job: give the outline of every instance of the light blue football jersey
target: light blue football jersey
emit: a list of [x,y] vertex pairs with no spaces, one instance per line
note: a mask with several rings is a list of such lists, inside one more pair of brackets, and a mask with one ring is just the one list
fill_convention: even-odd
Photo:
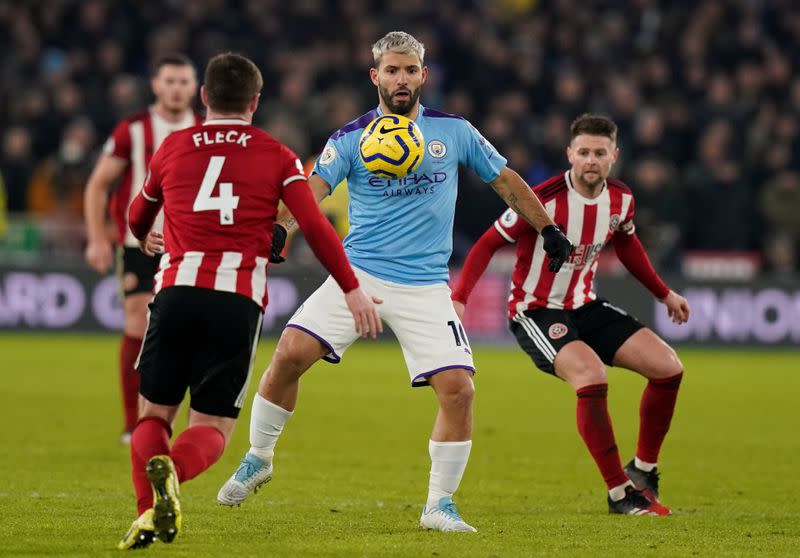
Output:
[[358,143],[363,129],[382,112],[378,107],[346,125],[331,136],[312,170],[333,188],[346,178],[350,197],[349,210],[350,231],[344,240],[345,251],[354,266],[376,277],[399,284],[424,285],[449,281],[448,263],[452,250],[452,234],[457,194],[459,164],[472,168],[484,182],[492,182],[506,165],[506,160],[466,119],[420,106],[416,121],[425,139],[425,153],[421,165],[412,173],[401,179],[382,178],[370,173],[364,166],[358,153]]

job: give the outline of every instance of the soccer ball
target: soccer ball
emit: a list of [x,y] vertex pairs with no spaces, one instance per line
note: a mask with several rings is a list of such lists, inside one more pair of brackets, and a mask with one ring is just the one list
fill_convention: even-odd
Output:
[[422,161],[424,154],[424,139],[420,130],[415,122],[404,116],[392,114],[378,116],[365,127],[359,141],[359,153],[364,166],[372,173],[378,176],[388,178],[401,178],[417,169]]

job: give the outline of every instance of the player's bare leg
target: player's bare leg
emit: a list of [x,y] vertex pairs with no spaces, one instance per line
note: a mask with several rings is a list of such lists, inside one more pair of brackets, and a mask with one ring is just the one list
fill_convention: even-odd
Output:
[[136,424],[139,414],[137,409],[138,405],[139,375],[133,367],[140,351],[147,324],[147,306],[152,297],[150,293],[135,293],[125,297],[123,304],[124,316],[123,336],[120,348],[119,361],[120,383],[124,415],[124,425],[121,439],[122,443],[129,443],[131,433]]
[[429,443],[429,451],[432,463],[431,468],[428,497],[420,519],[420,527],[433,530],[463,532],[473,532],[477,530],[469,525],[461,518],[452,498],[459,485],[468,461],[471,445],[472,421],[472,406],[474,398],[474,386],[471,372],[463,369],[450,369],[431,376],[429,381],[435,392],[439,402],[439,408]]
[[578,430],[603,477],[608,489],[608,500],[609,512],[636,515],[668,515],[669,511],[646,498],[634,485],[623,470],[607,404],[608,382],[605,366],[596,353],[583,341],[572,341],[560,349],[554,361],[554,367],[557,375],[566,381],[575,389],[577,397],[576,415]]
[[675,351],[651,330],[644,327],[630,337],[615,354],[614,365],[635,371],[649,380],[641,399],[640,408],[640,427],[636,455],[625,467],[625,471],[638,487],[657,501],[659,497],[659,473],[657,468],[658,456],[671,422],[683,373],[683,366]]
[[261,397],[290,412],[295,408],[298,394],[300,377],[315,363],[328,353],[328,349],[321,344],[316,338],[300,330],[289,327],[283,331],[270,363],[261,378],[258,389],[258,393]]
[[429,382],[436,394],[439,404],[439,408],[431,436],[432,440],[439,442],[461,442],[470,440],[472,431],[472,407],[475,391],[471,371],[460,369],[451,369],[437,373],[429,378]]
[[673,349],[649,328],[641,328],[623,343],[614,356],[613,365],[634,371],[649,379],[664,380],[683,373],[683,364]]
[[127,335],[142,337],[146,331],[147,323],[147,307],[152,298],[152,294],[148,293],[137,293],[126,296],[124,303],[124,327],[123,331]]
[[286,422],[295,410],[298,394],[300,377],[329,351],[317,339],[305,332],[295,328],[285,328],[280,338],[271,362],[262,376],[253,403],[250,426],[250,439],[251,447],[242,460],[240,466],[230,479],[221,488],[217,497],[219,503],[225,505],[238,505],[272,478],[274,449]]

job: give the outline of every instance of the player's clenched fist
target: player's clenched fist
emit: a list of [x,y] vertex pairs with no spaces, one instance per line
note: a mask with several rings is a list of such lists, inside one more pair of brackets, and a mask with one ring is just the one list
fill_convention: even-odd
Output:
[[151,230],[148,234],[145,239],[139,242],[140,248],[145,254],[152,257],[159,254],[162,254],[164,250],[164,241],[163,234],[157,231]]
[[561,267],[569,257],[574,246],[556,225],[548,225],[542,229],[541,233],[543,238],[543,247],[545,251],[551,259],[547,269],[552,272],[558,272]]

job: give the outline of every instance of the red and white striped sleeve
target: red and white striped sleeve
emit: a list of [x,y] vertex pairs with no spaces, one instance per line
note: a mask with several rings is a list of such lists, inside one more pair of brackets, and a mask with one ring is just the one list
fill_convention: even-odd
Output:
[[285,146],[281,146],[281,171],[280,175],[282,186],[285,187],[294,182],[299,181],[308,181],[302,164],[294,152]]
[[131,159],[132,145],[129,125],[129,121],[125,119],[118,123],[104,144],[102,149],[103,153],[128,161]]
[[632,195],[626,213],[621,220],[617,228],[617,233],[631,235],[635,234],[635,230],[634,217],[635,209],[633,196]]

